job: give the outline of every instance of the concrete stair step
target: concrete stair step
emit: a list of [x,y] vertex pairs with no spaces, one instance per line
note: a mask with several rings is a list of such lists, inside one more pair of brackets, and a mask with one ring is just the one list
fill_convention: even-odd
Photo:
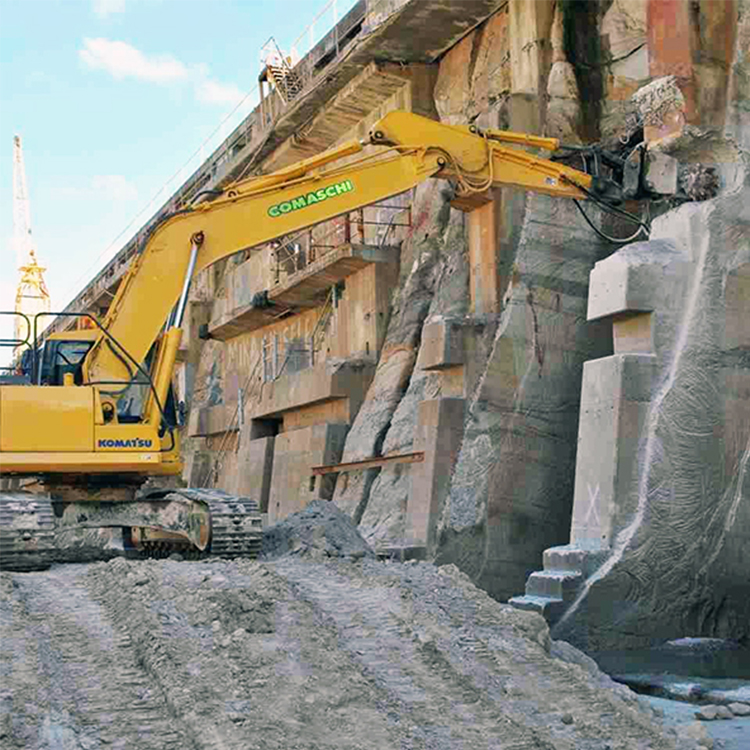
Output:
[[563,570],[580,573],[587,577],[609,556],[609,550],[588,550],[570,545],[565,545],[546,549],[543,554],[543,570]]
[[548,597],[525,594],[525,595],[513,597],[507,602],[516,608],[527,611],[532,611],[542,615],[549,624],[551,624],[561,617],[564,612],[567,605],[562,599],[557,599]]
[[554,624],[562,615],[573,600],[584,580],[594,572],[609,555],[609,550],[589,550],[570,545],[547,548],[543,554],[544,569],[531,574],[527,580],[524,595],[513,597],[507,602],[517,608],[542,614],[550,625]]
[[582,573],[564,570],[545,570],[532,573],[527,580],[525,588],[525,595],[547,597],[571,602],[584,579]]

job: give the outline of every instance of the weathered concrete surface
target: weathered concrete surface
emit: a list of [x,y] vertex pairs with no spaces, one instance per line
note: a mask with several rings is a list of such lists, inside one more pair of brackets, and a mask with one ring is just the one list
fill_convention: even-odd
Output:
[[273,474],[268,501],[269,522],[273,523],[307,506],[310,501],[316,499],[330,500],[332,494],[334,475],[314,476],[311,470],[313,466],[336,464],[340,460],[348,425],[331,423],[316,425],[276,435],[274,442]]
[[250,497],[258,502],[261,512],[266,513],[268,508],[271,486],[275,437],[271,436],[247,439],[248,436],[241,436],[237,452],[238,467],[237,472],[237,484],[235,488],[227,487],[227,491],[245,497]]
[[411,493],[408,499],[405,523],[405,546],[428,549],[434,549],[436,540],[436,523],[449,492],[452,472],[461,446],[466,403],[464,398],[441,397],[422,401],[418,407],[417,423],[413,448],[424,452],[425,460],[411,468],[412,480]]

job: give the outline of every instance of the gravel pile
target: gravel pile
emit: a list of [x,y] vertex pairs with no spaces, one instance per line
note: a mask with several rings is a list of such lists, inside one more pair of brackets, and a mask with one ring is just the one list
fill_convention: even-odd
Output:
[[274,560],[288,555],[315,560],[324,560],[328,558],[343,558],[353,560],[365,558],[375,558],[375,553],[363,539],[347,514],[343,513],[334,503],[322,500],[314,500],[305,509],[264,530],[261,560]]

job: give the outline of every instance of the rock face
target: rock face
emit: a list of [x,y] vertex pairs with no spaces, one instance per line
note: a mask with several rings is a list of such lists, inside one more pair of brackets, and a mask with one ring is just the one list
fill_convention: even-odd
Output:
[[[528,590],[531,607],[551,617],[575,601],[554,633],[591,649],[641,645],[650,639],[695,635],[739,638],[748,635],[748,459],[750,452],[748,301],[748,187],[744,184],[748,149],[750,2],[624,0],[580,1],[510,0],[422,70],[423,88],[411,90],[423,111],[436,112],[442,122],[555,136],[575,145],[599,140],[625,157],[644,141],[694,168],[679,175],[683,183],[715,167],[722,192],[717,198],[682,205],[672,197],[626,206],[652,226],[650,243],[629,221],[614,217],[587,200],[583,208],[595,234],[572,202],[502,187],[463,199],[464,214],[454,208],[454,187],[443,181],[426,182],[414,191],[411,226],[400,246],[400,280],[379,299],[390,299],[390,314],[380,313],[376,368],[364,401],[340,422],[347,434],[339,463],[422,452],[424,460],[338,474],[331,498],[377,553],[415,547],[439,563],[454,564],[500,601]],[[220,345],[208,342],[196,380],[196,400],[219,409],[231,404],[238,385],[220,377]],[[254,424],[278,454],[303,421],[277,423],[288,404]],[[239,446],[225,464],[193,462],[195,481],[251,466]],[[665,87],[647,103],[635,93],[668,77],[675,94],[662,112]],[[570,165],[596,172],[600,160],[574,152]],[[314,406],[303,419],[336,422]],[[225,439],[210,433],[206,445],[223,450]],[[299,472],[302,487],[312,464],[304,455]],[[632,277],[633,299],[622,292]],[[616,282],[599,284],[608,273]]]
[[572,496],[581,370],[584,360],[604,354],[612,344],[605,326],[584,323],[587,277],[597,258],[608,251],[576,221],[574,205],[540,196],[528,196],[518,244],[509,248],[513,269],[486,364],[469,401],[464,438],[454,472],[449,497],[438,520],[439,560],[457,560],[488,592],[502,599],[523,588],[530,560],[541,554],[545,540],[559,538],[569,523]]
[[[440,238],[437,254],[427,256],[433,272],[415,263],[399,293],[400,305],[408,304],[416,279],[429,279],[415,307],[414,328],[406,332],[396,311],[388,336],[394,344],[408,346],[400,367],[389,373],[392,354],[386,350],[370,394],[347,441],[345,456],[385,455],[413,450],[419,400],[446,397],[446,379],[422,370],[419,326],[441,314],[470,315],[484,327],[467,337],[473,344],[463,375],[464,421],[457,454],[435,514],[430,554],[439,562],[454,562],[492,595],[502,599],[523,590],[525,579],[544,548],[570,539],[598,555],[577,579],[589,578],[577,610],[555,634],[594,648],[642,644],[644,639],[685,635],[742,637],[747,632],[749,591],[736,583],[746,569],[749,426],[747,313],[747,205],[742,146],[747,143],[747,44],[750,3],[740,0],[736,28],[711,3],[700,3],[703,41],[715,54],[715,76],[698,60],[690,86],[678,77],[691,123],[725,127],[725,134],[690,127],[669,146],[678,160],[718,165],[723,190],[720,198],[664,212],[653,224],[651,245],[620,250],[594,236],[569,203],[540,196],[504,193],[499,197],[496,261],[499,294],[496,306],[478,311],[469,292],[476,282],[470,230],[462,234],[454,217],[442,230],[425,226],[427,236]],[[597,132],[607,138],[637,138],[643,123],[631,96],[666,64],[666,42],[654,28],[656,11],[645,2],[607,2],[576,25],[563,11],[546,15],[539,6],[517,27],[500,13],[463,40],[441,59],[434,97],[442,121],[530,128],[576,141]],[[403,465],[340,478],[334,499],[361,524],[362,533],[376,548],[409,543],[408,519],[415,468]],[[639,266],[652,283],[652,342],[640,350],[638,322],[619,324],[612,339],[612,317],[590,315],[589,276],[597,262]],[[590,362],[592,389],[614,387],[612,378],[636,378],[640,390],[631,409],[617,406],[627,393],[614,394],[621,445],[611,456],[597,428],[579,433],[579,419],[593,403],[580,404],[585,362]],[[510,26],[552,49],[537,60],[538,83],[514,70]],[[612,523],[596,540],[583,526],[598,485],[584,482],[585,467],[617,477],[605,502],[601,484],[598,512]],[[596,374],[593,363],[613,356],[626,368]],[[459,291],[465,277],[459,257],[469,246],[469,290]],[[608,226],[607,217],[587,208],[595,225]],[[606,69],[598,82],[590,77],[597,61]],[[608,232],[622,237],[633,232],[629,224]],[[585,46],[586,34],[597,34],[598,43]],[[599,86],[604,99],[590,101]],[[420,252],[414,240],[406,254]],[[716,29],[725,28],[723,48]],[[457,270],[448,278],[439,268]],[[728,89],[724,99],[712,89]]]
[[[435,182],[418,187],[415,215],[416,219],[411,238],[404,243],[401,258],[402,280],[393,302],[387,334],[372,384],[348,434],[341,461],[345,463],[391,452],[409,451],[410,441],[409,429],[399,439],[399,424],[404,425],[405,413],[404,396],[412,387],[423,324],[434,305],[434,296],[444,276],[448,256],[457,256],[451,262],[460,264],[463,251],[461,217],[456,213],[451,221],[451,209]],[[338,478],[333,500],[359,524],[367,511],[369,498],[379,470],[372,469],[362,472],[341,474]],[[393,516],[390,528],[393,534],[403,534],[403,512],[407,496],[397,491],[383,495],[383,509],[379,513],[387,528],[389,516]],[[370,542],[379,535],[370,509],[369,534],[366,520],[363,534]],[[464,291],[463,286],[456,296],[461,297]],[[411,410],[413,417],[416,401]]]
[[[750,273],[750,244],[740,228],[750,222],[750,181],[709,202],[691,203],[663,215],[653,223],[651,241],[628,246],[597,266],[592,278],[590,314],[610,310],[617,318],[636,308],[627,324],[615,322],[615,356],[586,364],[591,369],[589,391],[609,389],[594,382],[593,371],[604,373],[610,362],[619,361],[628,373],[626,383],[640,382],[645,393],[631,402],[630,425],[615,437],[613,455],[607,454],[605,429],[585,427],[607,403],[604,395],[596,408],[584,381],[583,399],[591,414],[582,418],[572,542],[586,549],[607,548],[610,556],[593,575],[555,634],[601,650],[623,642],[622,630],[632,634],[625,640],[633,646],[675,633],[740,638],[750,634],[750,586],[746,575],[750,534],[750,483],[747,467],[750,456],[750,343],[746,322]],[[624,288],[622,308],[616,287]],[[617,465],[616,475],[603,467]],[[635,332],[641,319],[644,333]]]
[[[465,399],[465,413],[454,467],[445,466],[446,483],[432,515],[430,554],[441,562],[456,562],[495,597],[506,598],[522,589],[527,574],[546,546],[566,540],[572,500],[582,363],[611,351],[610,327],[585,321],[588,274],[596,261],[612,251],[584,225],[572,203],[507,191],[496,194],[497,241],[488,260],[468,252],[472,240],[466,215],[435,210],[435,194],[424,191],[416,215],[432,212],[428,222],[406,242],[402,252],[402,282],[375,380],[348,436],[342,461],[414,451],[419,402],[453,396]],[[535,95],[513,96],[508,12],[500,12],[457,45],[441,61],[434,92],[435,104],[443,122],[475,120],[479,125],[536,127],[524,116]],[[407,505],[414,502],[415,468],[398,466],[339,476],[333,500],[359,524],[364,537],[377,548],[410,545]],[[440,318],[464,320],[469,316],[472,324],[464,334],[466,361],[457,392],[447,376],[424,368],[425,352],[421,342],[422,326]],[[559,80],[552,75],[549,89],[561,105],[577,107],[576,80],[562,49],[562,16],[556,17]],[[497,275],[497,297],[483,306],[470,290],[484,273]],[[593,208],[590,214],[597,223],[602,218]]]

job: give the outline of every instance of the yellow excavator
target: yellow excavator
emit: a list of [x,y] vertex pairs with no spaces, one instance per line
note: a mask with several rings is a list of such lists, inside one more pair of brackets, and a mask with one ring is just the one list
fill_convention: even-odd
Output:
[[[128,545],[146,554],[162,548],[225,556],[257,556],[261,540],[261,516],[256,502],[211,489],[142,490],[141,486],[148,477],[180,474],[179,441],[171,383],[191,281],[197,273],[220,259],[406,191],[430,177],[448,179],[455,184],[454,206],[468,211],[482,202],[476,198],[493,186],[509,186],[555,196],[594,201],[612,209],[626,197],[640,197],[643,161],[599,153],[599,176],[529,153],[519,146],[555,151],[561,147],[557,139],[465,126],[449,126],[408,112],[391,112],[374,125],[367,139],[351,142],[268,175],[240,181],[211,196],[211,200],[168,216],[147,236],[121,283],[103,322],[89,316],[89,328],[44,336],[30,347],[32,367],[14,381],[0,384],[0,489],[0,507],[0,569],[30,570],[66,557],[66,533],[77,529],[100,530],[123,529]],[[34,491],[16,489],[34,479]]]

